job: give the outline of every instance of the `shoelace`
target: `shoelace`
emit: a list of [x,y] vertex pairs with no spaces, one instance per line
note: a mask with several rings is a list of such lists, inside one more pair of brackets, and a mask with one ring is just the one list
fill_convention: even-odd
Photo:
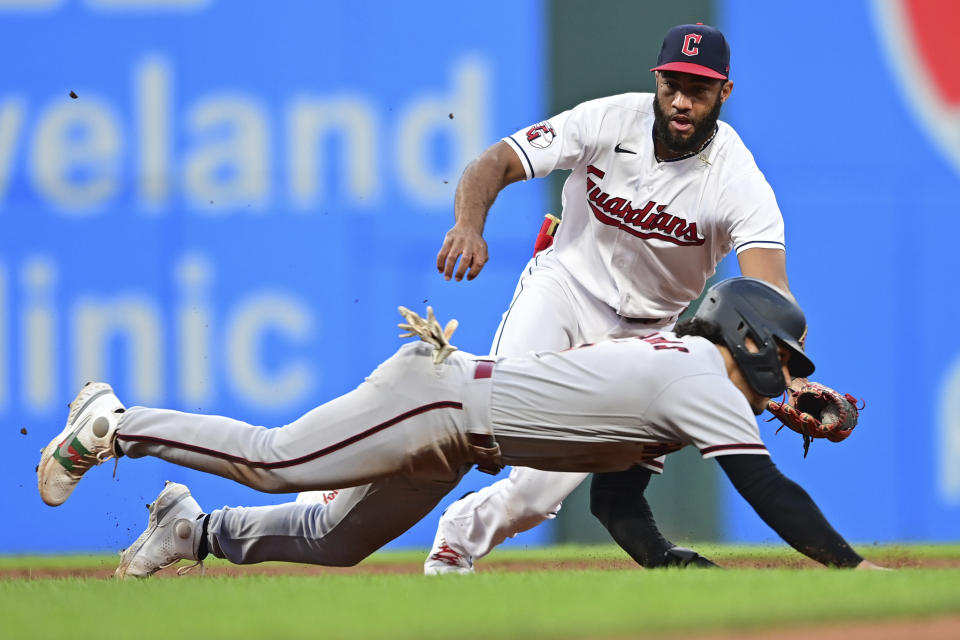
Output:
[[107,460],[113,458],[115,462],[113,473],[113,477],[116,478],[116,472],[119,460],[110,449],[104,449],[96,453],[93,453],[81,456],[73,462],[73,470],[67,472],[69,476],[78,481],[93,466],[97,466],[102,464]]
[[[183,576],[199,565],[201,578],[205,576],[205,565],[203,560],[198,560],[193,563],[179,568],[176,570],[177,576]],[[150,574],[166,569],[180,562],[183,558],[175,556],[167,562],[158,565],[156,570]]]
[[440,561],[452,566],[458,566],[464,557],[464,554],[462,554],[453,549],[443,540],[437,551],[431,557],[431,559]]
[[[199,564],[201,573],[201,577],[205,576],[205,566],[203,560],[197,560],[192,564],[181,567],[176,570],[177,576],[182,576],[189,572]],[[158,566],[157,571],[168,568],[178,563],[182,558],[175,556],[172,560]]]
[[[200,567],[200,573],[201,577],[205,577],[205,566],[203,560],[198,560],[192,564],[182,567],[178,568],[176,572],[178,576],[182,576],[191,571],[195,567],[199,565]],[[168,564],[161,568],[169,567],[177,561],[173,561],[175,562]]]

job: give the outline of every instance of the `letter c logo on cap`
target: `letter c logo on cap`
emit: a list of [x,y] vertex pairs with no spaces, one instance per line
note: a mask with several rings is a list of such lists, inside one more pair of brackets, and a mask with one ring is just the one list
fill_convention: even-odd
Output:
[[692,56],[698,55],[699,49],[693,44],[699,44],[702,38],[701,34],[692,33],[685,35],[682,50],[683,55]]

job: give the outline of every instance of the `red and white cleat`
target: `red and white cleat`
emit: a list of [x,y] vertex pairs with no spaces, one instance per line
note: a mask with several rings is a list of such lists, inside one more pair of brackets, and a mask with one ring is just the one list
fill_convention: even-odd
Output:
[[430,576],[448,574],[470,574],[474,573],[472,557],[460,549],[458,545],[449,543],[442,533],[443,525],[441,520],[432,548],[424,564],[424,575]]
[[44,502],[51,506],[57,506],[66,501],[83,475],[93,466],[101,464],[106,460],[115,457],[113,442],[124,408],[108,383],[90,382],[84,386],[69,406],[70,412],[64,429],[43,450],[37,470],[39,492]]

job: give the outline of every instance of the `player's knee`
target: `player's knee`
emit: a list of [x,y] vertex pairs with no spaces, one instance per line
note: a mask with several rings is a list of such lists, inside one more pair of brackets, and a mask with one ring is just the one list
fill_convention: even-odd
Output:
[[322,566],[333,567],[351,567],[355,566],[369,556],[372,552],[368,550],[357,549],[341,546],[335,548],[325,548],[322,550],[317,550],[307,558],[299,561]]
[[512,514],[514,520],[526,522],[532,520],[538,522],[552,516],[559,508],[557,498],[549,492],[525,492],[517,491],[514,485],[514,490],[508,493],[506,501],[508,511]]
[[606,527],[610,521],[615,508],[615,500],[617,493],[617,488],[610,483],[606,477],[609,474],[595,474],[592,479],[590,489],[590,512]]
[[507,502],[507,512],[510,520],[520,526],[520,530],[525,530],[552,516],[559,508],[556,502],[539,496],[515,496]]
[[600,492],[596,492],[591,489],[590,504],[590,510],[593,516],[606,526],[609,521],[612,509],[612,506],[608,498],[607,494]]
[[340,549],[335,555],[323,559],[323,561],[317,563],[325,566],[342,567],[354,567],[370,555],[370,551],[346,550]]
[[651,476],[650,470],[639,465],[623,471],[599,473],[593,474],[590,485],[590,511],[598,520],[606,526],[622,511],[643,502],[643,494]]
[[276,473],[269,471],[260,470],[251,477],[245,484],[258,491],[266,493],[293,493],[300,492],[303,488],[301,484],[293,482]]

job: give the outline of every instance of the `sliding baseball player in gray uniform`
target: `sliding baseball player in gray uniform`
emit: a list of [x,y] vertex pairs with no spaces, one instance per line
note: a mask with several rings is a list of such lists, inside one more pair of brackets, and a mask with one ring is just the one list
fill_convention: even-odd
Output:
[[270,429],[228,418],[141,407],[125,408],[106,383],[89,383],[71,403],[66,428],[43,450],[38,470],[38,489],[47,505],[63,504],[86,471],[109,458],[155,456],[176,464],[216,474],[266,492],[291,492],[329,486],[348,487],[330,504],[289,504],[203,511],[183,484],[169,483],[151,506],[148,529],[122,554],[117,577],[147,576],[184,558],[198,563],[209,554],[243,564],[274,560],[341,566],[354,565],[426,515],[474,463],[493,469],[509,463],[553,471],[580,472],[620,470],[692,444],[707,458],[716,458],[745,498],[778,533],[798,550],[826,565],[871,567],[831,528],[806,493],[775,470],[753,418],[796,377],[814,371],[799,342],[807,329],[801,309],[777,289],[758,280],[740,277],[714,287],[695,317],[680,324],[675,332],[650,331],[646,335],[569,349],[492,359],[459,352],[447,342],[454,326],[441,329],[430,312],[427,321],[404,309],[407,330],[425,340],[402,347],[353,391],[318,407],[287,426]]

